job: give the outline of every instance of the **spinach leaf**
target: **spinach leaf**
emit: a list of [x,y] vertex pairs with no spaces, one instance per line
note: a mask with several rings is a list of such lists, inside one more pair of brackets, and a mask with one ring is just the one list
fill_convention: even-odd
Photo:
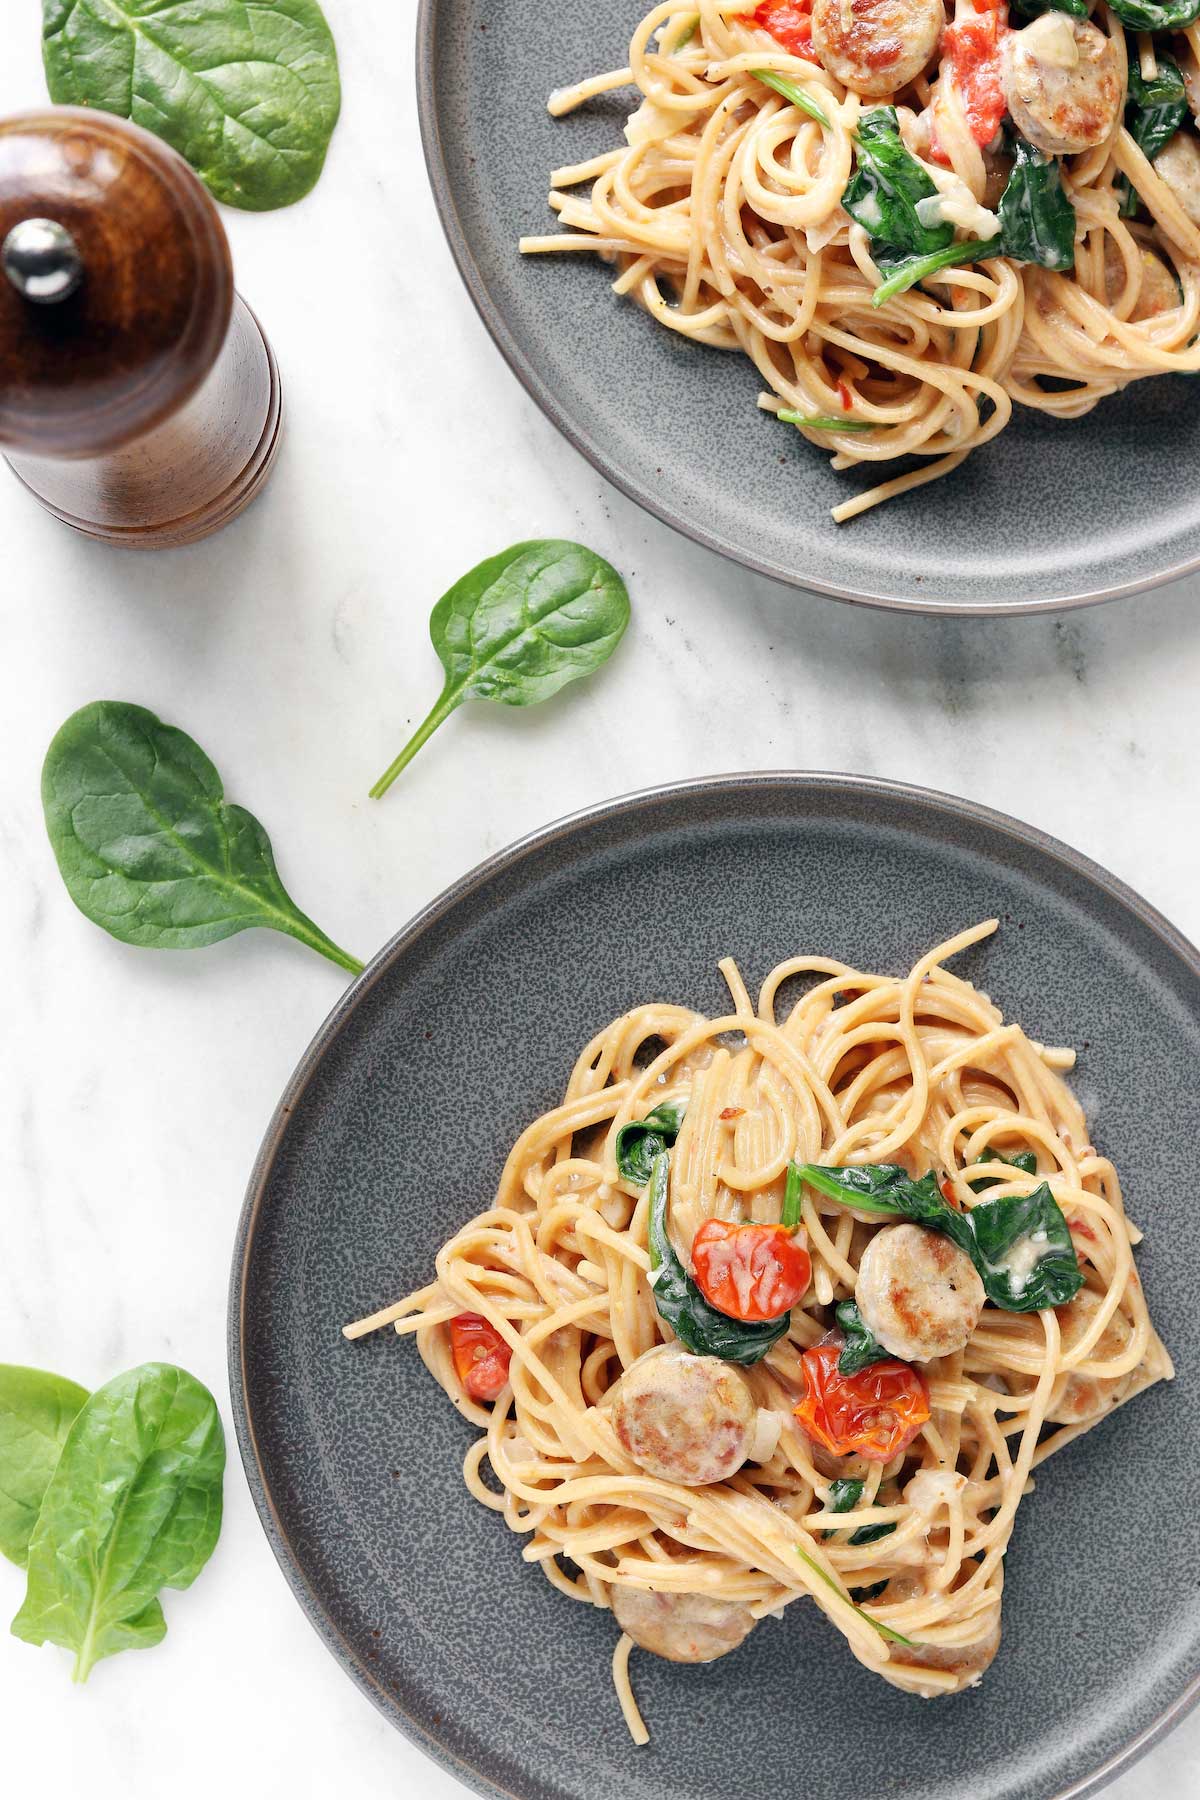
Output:
[[858,1505],[865,1487],[864,1480],[852,1478],[838,1478],[831,1482],[828,1492],[827,1503],[828,1510],[838,1513],[850,1512]]
[[806,90],[793,80],[775,71],[757,69],[752,71],[754,78],[773,89],[826,128],[830,128],[830,120],[819,104],[810,98]]
[[83,914],[124,943],[163,949],[189,949],[211,944],[254,926],[274,929],[298,939],[354,975],[364,966],[337,946],[295,906],[279,879],[268,834],[252,814],[225,801],[220,775],[199,746],[182,731],[164,724],[148,710],[123,702],[96,702],[71,715],[51,743],[42,772],[42,798],[50,841],[69,895]]
[[862,1319],[858,1306],[853,1299],[840,1302],[835,1311],[836,1320],[847,1339],[838,1359],[839,1373],[851,1375],[879,1361],[888,1359],[890,1353],[880,1345]]
[[667,1231],[669,1156],[665,1149],[655,1157],[651,1174],[648,1229],[651,1290],[658,1313],[688,1350],[697,1355],[713,1356],[729,1362],[747,1365],[758,1362],[787,1331],[791,1314],[764,1323],[743,1323],[712,1308],[680,1262]]
[[800,1164],[801,1177],[821,1193],[845,1205],[877,1215],[904,1218],[942,1232],[970,1257],[980,1276],[988,1299],[1003,1310],[1026,1312],[1065,1305],[1084,1283],[1068,1228],[1048,1184],[1042,1183],[1032,1194],[982,1201],[969,1212],[957,1212],[942,1196],[937,1175],[932,1170],[916,1181],[896,1165],[870,1165],[841,1169]]
[[[1183,76],[1176,61],[1168,55],[1156,53],[1157,73],[1151,81],[1143,80],[1137,59],[1130,59],[1125,124],[1131,136],[1152,163],[1179,128],[1187,112],[1187,99]],[[1139,204],[1138,195],[1126,178],[1122,177],[1123,191],[1121,210],[1125,216],[1133,216]]]
[[852,1532],[847,1542],[850,1546],[859,1547],[866,1546],[891,1534],[896,1530],[896,1523],[890,1521],[863,1526]]
[[1089,15],[1087,0],[1013,0],[1015,10],[1026,18],[1035,18],[1049,11],[1059,11],[1081,19],[1086,19]]
[[149,1647],[165,1636],[166,1624],[157,1594],[162,1587],[187,1588],[210,1557],[220,1530],[225,1444],[217,1407],[207,1389],[179,1368],[151,1362],[114,1379],[88,1398],[71,1427],[45,1494],[29,1546],[27,1596],[11,1627],[16,1636],[35,1644],[51,1641],[75,1652],[74,1679],[84,1681],[97,1660],[125,1649]]
[[886,1577],[881,1580],[863,1587],[856,1587],[849,1590],[851,1598],[855,1603],[868,1603],[880,1597],[888,1585],[890,1579]]
[[686,1112],[685,1104],[676,1102],[662,1102],[641,1120],[628,1123],[617,1134],[615,1149],[618,1170],[622,1178],[641,1188],[650,1180],[655,1160],[662,1152],[674,1145]]
[[868,421],[862,421],[827,415],[808,415],[789,409],[780,409],[776,415],[780,421],[823,431],[835,431],[864,432],[876,429],[875,425]]
[[[851,1597],[848,1602],[877,1633],[887,1639],[914,1648],[914,1641],[908,1638],[864,1612],[855,1603],[853,1595],[858,1592],[869,1594],[871,1590],[851,1590]],[[796,1552],[801,1559],[824,1584],[829,1587],[841,1598],[847,1598],[840,1585],[810,1556],[797,1544]]]
[[534,705],[603,665],[615,649],[629,622],[630,608],[626,585],[611,565],[583,546],[564,540],[535,540],[518,543],[467,572],[435,605],[430,622],[431,639],[446,672],[445,686],[432,710],[370,793],[380,798],[428,738],[467,697],[478,697],[516,706]]
[[29,1542],[43,1498],[71,1424],[87,1398],[87,1391],[70,1380],[41,1370],[0,1364],[0,1552],[19,1566],[25,1566]]
[[205,0],[201,6],[185,0],[43,0],[43,59],[50,96],[57,103],[94,107],[127,118],[161,137],[190,162],[218,200],[245,210],[268,210],[298,202],[317,182],[341,106],[336,46],[317,0]]
[[953,243],[943,249],[924,256],[894,261],[885,257],[883,261],[876,257],[877,266],[886,277],[872,295],[872,306],[878,307],[897,294],[951,266],[977,262],[1002,254],[1003,249],[1001,236],[986,240],[967,240],[961,243]]
[[1159,3],[1155,0],[1112,0],[1112,10],[1130,30],[1150,33],[1182,30],[1194,23],[1200,14],[1200,0],[1169,0],[1165,3]]
[[920,201],[936,198],[937,188],[928,174],[902,143],[895,107],[883,105],[860,115],[855,143],[856,167],[842,194],[842,206],[872,237],[872,257],[878,266],[914,257],[924,258],[951,246],[954,228],[945,221],[930,227],[922,223],[917,210]]
[[1003,253],[1015,260],[1061,271],[1075,266],[1075,214],[1073,205],[1063,188],[1059,160],[1046,155],[1017,134],[1013,137],[1014,165],[998,207]]
[[[991,1148],[975,1160],[978,1164],[999,1162],[1017,1169],[1022,1173],[1031,1176],[1037,1173],[1037,1159],[1035,1151],[1024,1150],[1009,1154]],[[968,1176],[967,1180],[973,1191],[981,1193],[1001,1182],[999,1177],[976,1177]]]

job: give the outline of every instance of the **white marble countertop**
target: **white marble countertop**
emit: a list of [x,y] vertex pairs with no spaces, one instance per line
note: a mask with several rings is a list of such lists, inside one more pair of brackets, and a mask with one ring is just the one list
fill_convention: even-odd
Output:
[[[748,577],[640,514],[564,445],[505,368],[459,285],[426,188],[411,90],[411,7],[332,4],[345,81],[345,110],[322,184],[301,207],[267,216],[226,214],[240,286],[265,321],[284,373],[288,432],[272,484],[254,508],[224,534],[186,552],[143,557],[87,544],[48,518],[0,471],[5,629],[0,714],[0,924],[5,984],[0,1043],[0,1359],[56,1368],[89,1385],[151,1357],[177,1360],[210,1384],[229,1420],[223,1337],[230,1244],[254,1152],[284,1081],[339,991],[340,973],[291,941],[256,932],[199,954],[157,955],[113,943],[72,909],[57,875],[43,828],[38,777],[47,742],[69,711],[96,697],[135,699],[193,732],[272,834],[286,884],[331,935],[364,957],[479,858],[556,816],[641,785],[723,770],[789,766],[876,773],[950,790],[1014,813],[1078,846],[1139,889],[1193,939],[1200,938],[1194,821],[1200,748],[1200,581],[1057,619],[932,621],[849,608]],[[167,1595],[168,1639],[151,1653],[106,1661],[84,1689],[72,1689],[66,1655],[0,1636],[7,1791],[130,1800],[202,1800],[221,1788],[269,1799],[343,1792],[455,1797],[463,1791],[374,1714],[303,1621],[259,1528],[231,1441],[224,1533],[211,1566],[188,1595]],[[426,637],[430,604],[469,564],[522,536],[574,535],[606,554],[630,577],[635,622],[614,664],[571,698],[525,713],[474,705],[446,725],[382,805],[365,792],[436,695],[440,672]],[[1200,1713],[1111,1789],[1115,1800],[1200,1792]],[[0,113],[44,103],[34,0],[9,1],[0,71]],[[648,716],[643,673],[661,655],[670,677]],[[0,1610],[17,1611],[22,1580],[0,1561]]]

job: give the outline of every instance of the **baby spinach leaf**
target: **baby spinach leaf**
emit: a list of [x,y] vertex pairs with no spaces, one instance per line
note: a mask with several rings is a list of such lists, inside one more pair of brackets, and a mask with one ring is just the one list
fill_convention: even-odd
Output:
[[[977,1163],[1002,1163],[1012,1167],[1024,1174],[1032,1176],[1037,1172],[1037,1154],[1029,1149],[1009,1154],[991,1148],[976,1159]],[[999,1177],[983,1177],[967,1176],[967,1182],[974,1192],[981,1193],[1001,1182]]]
[[866,1486],[863,1480],[852,1478],[838,1478],[831,1482],[828,1492],[827,1509],[837,1513],[852,1511],[858,1504]]
[[70,1380],[41,1370],[0,1364],[0,1552],[19,1566],[25,1566],[28,1546],[47,1485],[52,1477],[69,1428],[87,1398],[87,1391]]
[[[1179,128],[1187,112],[1186,91],[1182,74],[1176,61],[1168,55],[1156,52],[1157,73],[1149,82],[1143,78],[1136,58],[1130,59],[1125,124],[1131,135],[1151,163]],[[1139,198],[1131,184],[1123,177],[1122,214],[1130,217],[1138,210]]]
[[622,1178],[641,1188],[650,1180],[655,1160],[662,1152],[674,1145],[686,1112],[685,1104],[677,1102],[662,1102],[641,1120],[628,1123],[618,1131],[615,1148],[618,1170]]
[[655,1157],[651,1173],[648,1230],[651,1290],[658,1313],[690,1352],[744,1365],[757,1363],[788,1330],[790,1314],[762,1323],[745,1323],[727,1316],[711,1306],[685,1270],[672,1245],[667,1228],[669,1156],[665,1149]]
[[1200,13],[1200,0],[1169,0],[1160,4],[1153,0],[1111,0],[1113,13],[1131,30],[1151,33],[1183,30],[1195,22]]
[[847,1543],[851,1546],[858,1547],[866,1546],[891,1534],[896,1530],[896,1523],[889,1521],[863,1526],[851,1533]]
[[845,1300],[835,1308],[835,1318],[845,1337],[845,1344],[838,1358],[839,1373],[851,1375],[879,1361],[888,1359],[890,1353],[876,1340],[863,1320],[855,1300]]
[[889,1578],[885,1577],[881,1580],[866,1586],[850,1588],[849,1592],[852,1600],[857,1603],[868,1603],[880,1597],[888,1586]]
[[150,1647],[165,1635],[166,1624],[157,1594],[162,1587],[187,1588],[201,1570],[215,1546],[220,1529],[225,1448],[220,1418],[210,1392],[193,1377],[172,1365],[148,1363],[114,1379],[88,1398],[72,1425],[45,1494],[29,1546],[27,1596],[11,1628],[16,1636],[38,1645],[48,1640],[75,1652],[74,1679],[84,1681],[96,1661],[125,1649]]
[[218,200],[245,210],[267,210],[289,205],[307,194],[319,177],[340,109],[340,88],[334,39],[316,0],[100,0],[43,0],[43,58],[50,96],[57,103],[94,107],[127,118],[161,137],[190,162]]
[[[877,1633],[887,1639],[913,1648],[915,1642],[861,1610],[852,1597],[847,1601]],[[796,1553],[820,1580],[845,1601],[847,1596],[839,1584],[810,1556],[797,1544]],[[871,1590],[853,1590],[852,1595],[856,1592],[869,1593]]]
[[793,80],[775,71],[757,69],[752,71],[754,78],[773,89],[825,127],[830,128],[830,120],[818,103],[810,98],[806,90]]
[[1003,253],[1017,261],[1036,264],[1059,272],[1075,266],[1075,210],[1062,184],[1059,159],[1047,156],[1019,135],[1013,134],[1014,165],[998,207]]
[[84,915],[123,942],[154,948],[189,949],[211,944],[254,926],[274,929],[298,939],[354,975],[364,966],[337,946],[294,904],[279,879],[268,834],[252,814],[224,800],[221,777],[193,739],[137,705],[98,701],[73,714],[54,737],[43,767],[42,796],[49,838],[69,895]]
[[944,221],[930,227],[922,223],[917,210],[920,201],[936,198],[937,188],[927,172],[902,143],[895,107],[880,106],[860,115],[855,142],[856,167],[842,194],[842,206],[871,236],[873,258],[881,268],[880,255],[888,262],[915,257],[925,258],[952,245],[953,227]]
[[825,1196],[871,1214],[903,1218],[942,1232],[970,1257],[981,1278],[988,1300],[1004,1310],[1027,1312],[1065,1305],[1084,1284],[1068,1227],[1047,1183],[1042,1183],[1032,1194],[982,1201],[968,1212],[958,1212],[943,1198],[935,1171],[915,1180],[897,1165],[867,1165],[841,1169],[799,1164],[801,1177]]
[[380,798],[428,738],[464,700],[472,696],[515,706],[536,705],[607,662],[630,621],[630,604],[625,583],[609,563],[581,545],[564,540],[533,540],[517,544],[468,571],[435,605],[430,622],[431,640],[447,674],[443,691],[432,710],[370,793]]
[[872,306],[879,307],[896,294],[905,291],[947,267],[980,261],[1002,254],[1002,239],[998,236],[988,240],[968,240],[961,243],[952,243],[945,248],[927,255],[896,261],[885,255],[874,258],[885,278],[872,295]]

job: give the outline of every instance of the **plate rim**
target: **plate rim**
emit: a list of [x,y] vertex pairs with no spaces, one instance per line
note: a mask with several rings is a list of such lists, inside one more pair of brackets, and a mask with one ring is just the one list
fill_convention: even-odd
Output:
[[416,22],[416,100],[423,155],[441,226],[460,277],[480,318],[510,370],[551,423],[604,479],[646,512],[676,532],[738,566],[789,588],[872,609],[948,617],[997,617],[1051,613],[1107,603],[1164,586],[1200,570],[1200,547],[1194,554],[1155,573],[1113,585],[1085,589],[1062,596],[1038,598],[1027,587],[1021,598],[997,601],[955,599],[946,593],[923,594],[917,598],[880,589],[850,588],[810,574],[803,577],[722,540],[700,524],[674,517],[655,497],[651,489],[621,471],[594,437],[571,420],[554,392],[518,344],[476,261],[455,200],[437,118],[435,41],[438,13],[446,0],[419,0]]
[[[538,850],[590,826],[677,800],[724,794],[732,799],[741,790],[836,794],[915,805],[952,820],[984,827],[1043,854],[1126,909],[1200,982],[1200,951],[1154,905],[1105,867],[1049,833],[982,803],[918,784],[845,772],[777,769],[701,776],[639,789],[573,811],[532,830],[480,861],[441,891],[392,935],[336,1000],[297,1063],[272,1114],[250,1174],[235,1234],[228,1292],[226,1342],[231,1409],[243,1472],[261,1525],[282,1572],[305,1617],[347,1675],[394,1727],[434,1762],[486,1800],[527,1800],[433,1738],[393,1692],[364,1666],[318,1596],[283,1525],[268,1484],[250,1406],[243,1323],[248,1293],[248,1271],[269,1178],[291,1116],[339,1033],[382,976],[457,904],[495,877],[508,872]],[[1173,1730],[1200,1702],[1200,1672],[1137,1736],[1094,1768],[1048,1795],[1045,1800],[1085,1800],[1125,1772]]]

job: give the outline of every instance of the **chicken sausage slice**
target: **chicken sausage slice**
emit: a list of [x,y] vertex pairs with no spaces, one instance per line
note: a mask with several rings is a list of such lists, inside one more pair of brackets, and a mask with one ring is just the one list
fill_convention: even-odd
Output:
[[914,80],[929,62],[937,46],[945,18],[942,0],[814,0],[812,15],[812,43],[824,67],[841,82],[862,96],[879,97],[892,94]]
[[698,1357],[675,1343],[655,1347],[632,1363],[615,1388],[612,1404],[612,1421],[619,1440],[630,1456],[648,1473],[663,1480],[691,1487],[727,1480],[746,1460],[754,1443],[758,1411],[748,1383],[736,1369],[714,1357]]
[[684,1663],[709,1663],[739,1647],[757,1622],[746,1606],[701,1594],[654,1592],[614,1584],[611,1589],[612,1610],[620,1627],[638,1646],[667,1660]]
[[1200,226],[1200,141],[1189,131],[1177,131],[1153,161],[1154,171],[1171,191],[1190,220]]
[[869,1242],[861,1260],[854,1294],[862,1317],[873,1335],[891,1354],[909,1362],[923,1362],[953,1353],[966,1345],[979,1320],[985,1299],[984,1285],[969,1258],[944,1235],[908,1222],[882,1228]]
[[1116,124],[1124,96],[1116,51],[1111,40],[1091,23],[1054,11],[1045,13],[1023,29],[1007,33],[1002,46],[1002,78],[1004,91],[1013,122],[1022,135],[1047,155],[1073,155],[1105,142]]

